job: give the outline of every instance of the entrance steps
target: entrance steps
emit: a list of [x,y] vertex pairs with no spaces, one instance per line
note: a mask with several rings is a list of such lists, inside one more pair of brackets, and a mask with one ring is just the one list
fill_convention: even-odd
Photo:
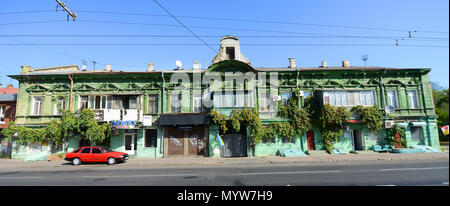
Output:
[[314,156],[320,156],[329,155],[329,153],[325,150],[311,150],[307,151],[309,155]]

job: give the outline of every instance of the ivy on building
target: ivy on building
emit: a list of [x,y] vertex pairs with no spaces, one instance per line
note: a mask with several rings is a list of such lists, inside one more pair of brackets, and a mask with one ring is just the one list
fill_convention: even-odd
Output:
[[75,114],[66,110],[62,111],[62,117],[60,121],[56,120],[52,121],[42,128],[31,128],[22,126],[18,126],[13,122],[11,122],[10,127],[2,130],[1,133],[10,140],[14,140],[19,145],[27,145],[31,143],[50,143],[60,147],[70,136],[81,136],[81,137],[97,144],[101,144],[111,136],[112,130],[111,124],[98,124],[94,117],[95,115],[93,111],[89,109],[83,109],[78,117]]

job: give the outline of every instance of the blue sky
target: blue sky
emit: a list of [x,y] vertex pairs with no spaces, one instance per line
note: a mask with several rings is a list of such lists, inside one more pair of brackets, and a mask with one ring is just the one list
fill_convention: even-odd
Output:
[[[322,60],[327,61],[329,66],[340,66],[342,60],[349,60],[352,66],[364,66],[361,55],[368,55],[367,66],[375,66],[409,68],[432,68],[431,81],[437,82],[447,88],[449,84],[449,26],[449,1],[445,0],[422,1],[418,0],[389,0],[367,1],[345,0],[336,1],[330,0],[303,1],[295,0],[230,0],[224,1],[202,0],[181,1],[175,0],[158,0],[162,5],[199,36],[210,36],[201,38],[217,50],[220,36],[233,35],[240,38],[241,50],[255,67],[287,67],[289,57],[296,57],[297,66],[304,67],[320,66]],[[113,70],[134,71],[145,71],[148,63],[153,62],[157,70],[175,69],[175,60],[181,60],[185,68],[192,68],[192,63],[197,60],[204,66],[210,64],[215,52],[195,38],[183,27],[170,17],[151,0],[65,0],[78,16],[77,21],[66,21],[66,12],[56,12],[56,0],[26,1],[0,0],[0,35],[74,35],[154,35],[171,36],[178,35],[186,37],[73,37],[67,38],[45,37],[0,36],[0,83],[17,85],[17,81],[9,79],[6,75],[19,74],[21,65],[29,65],[36,68],[76,64],[81,68],[83,60],[87,61],[87,69],[93,69],[92,59],[97,62],[96,69],[104,69],[106,64],[112,64]],[[319,38],[253,37],[256,36],[312,36],[304,33],[314,34],[366,36],[378,38]],[[84,44],[199,44],[190,46],[182,45],[86,45],[82,46],[52,45],[3,45],[20,43],[43,44],[79,43]],[[404,40],[399,39],[399,45],[445,46],[439,47],[369,46],[328,46],[332,45],[395,45],[396,37],[404,37]],[[252,21],[235,21],[213,20],[210,18],[218,18],[283,22],[291,22],[296,24],[264,23]],[[126,16],[100,12],[110,12],[131,13]],[[411,34],[418,39],[408,39],[408,31],[418,31]],[[38,21],[47,23],[12,24]],[[350,27],[369,27],[378,29],[359,29]],[[305,46],[301,44],[326,45],[324,46]],[[259,45],[261,44],[283,44],[275,46]],[[39,11],[26,13],[14,13],[10,12]],[[286,46],[285,44],[300,44],[296,46]],[[187,17],[206,17],[204,18],[185,18]],[[378,37],[390,37],[385,40]]]

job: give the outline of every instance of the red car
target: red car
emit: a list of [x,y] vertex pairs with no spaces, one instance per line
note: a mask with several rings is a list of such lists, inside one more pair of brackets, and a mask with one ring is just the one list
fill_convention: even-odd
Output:
[[79,148],[72,152],[66,154],[65,156],[65,160],[70,161],[71,161],[73,165],[78,165],[82,163],[83,162],[106,162],[111,165],[115,164],[115,163],[120,161],[124,161],[128,159],[128,155],[127,153],[119,152],[112,151],[112,150],[106,147],[102,146],[89,146],[87,147],[83,147]]

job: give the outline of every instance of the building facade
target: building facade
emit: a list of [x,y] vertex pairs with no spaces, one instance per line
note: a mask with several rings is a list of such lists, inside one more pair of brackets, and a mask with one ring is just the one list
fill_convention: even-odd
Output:
[[18,89],[13,87],[13,85],[9,84],[4,88],[0,83],[0,145],[0,157],[11,157],[11,148],[10,141],[1,134],[1,132],[4,128],[8,128],[10,121],[15,121],[16,104]]
[[[68,66],[38,69],[23,65],[21,75],[9,75],[20,82],[17,104],[16,124],[29,127],[41,127],[52,120],[57,120],[62,117],[57,105],[79,113],[84,107],[94,110],[96,120],[102,123],[111,123],[114,128],[109,147],[115,150],[126,152],[137,157],[185,157],[256,156],[275,155],[280,149],[293,148],[304,151],[324,149],[319,131],[312,127],[301,136],[288,140],[277,138],[273,141],[251,145],[247,134],[234,134],[222,137],[226,146],[220,147],[218,142],[219,126],[211,121],[209,112],[212,108],[223,114],[230,115],[232,111],[244,108],[257,108],[264,126],[272,122],[288,120],[277,117],[274,105],[279,102],[286,103],[295,91],[300,91],[300,106],[303,106],[304,99],[309,96],[316,98],[323,104],[350,107],[357,105],[375,106],[384,113],[389,112],[383,119],[386,126],[396,124],[405,127],[407,147],[418,144],[439,148],[438,132],[429,76],[430,68],[423,68],[351,67],[348,61],[343,61],[342,66],[330,67],[324,61],[320,67],[297,67],[294,58],[290,58],[288,67],[274,68],[252,67],[248,58],[242,54],[238,38],[228,36],[221,38],[221,47],[208,69],[200,69],[199,63],[195,62],[192,69],[184,69],[179,64],[176,70],[155,70],[153,64],[149,64],[147,70],[134,72],[124,71],[114,71],[110,64],[103,71],[82,71],[76,66]],[[359,150],[370,150],[374,145],[385,144],[386,129],[374,135],[356,119],[343,125],[344,134],[334,146],[348,151]],[[80,146],[80,138],[69,138],[66,146],[70,152]],[[238,85],[233,79],[232,74],[237,74],[245,79],[243,85]],[[223,82],[217,87],[211,83],[220,78]]]

